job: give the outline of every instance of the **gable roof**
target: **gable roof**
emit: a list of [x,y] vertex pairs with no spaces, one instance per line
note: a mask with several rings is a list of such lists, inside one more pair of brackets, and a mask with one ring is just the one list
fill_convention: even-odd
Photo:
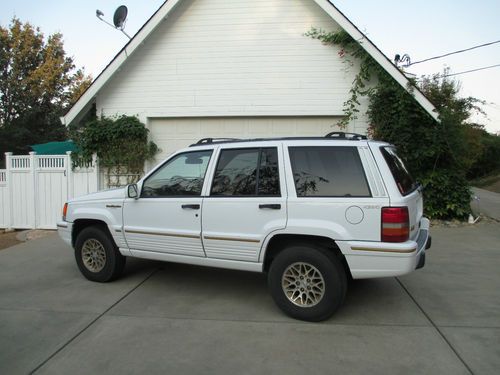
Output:
[[[182,0],[166,0],[160,7],[125,46],[121,50],[99,75],[90,86],[70,109],[65,116],[61,117],[61,121],[64,125],[68,125],[85,114],[92,104],[95,98],[101,89],[106,83],[121,67],[125,63],[127,59],[145,40],[169,15]],[[422,92],[415,88],[404,74],[336,7],[328,0],[312,0],[322,9],[369,53],[405,90],[409,91],[409,87],[413,87],[412,94],[417,102],[436,120],[438,120],[438,114],[433,104],[424,96]]]

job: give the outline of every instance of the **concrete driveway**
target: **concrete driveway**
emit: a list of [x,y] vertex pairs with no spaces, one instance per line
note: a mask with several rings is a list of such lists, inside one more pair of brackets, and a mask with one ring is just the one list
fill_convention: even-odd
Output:
[[500,221],[500,194],[482,189],[478,188],[472,188],[475,198],[471,203],[471,207],[475,214],[482,214],[495,219],[495,220]]
[[351,284],[345,305],[332,319],[319,325],[287,319],[275,306],[267,292],[265,276],[257,274],[129,259],[124,278],[109,284],[97,284],[85,280],[76,268],[72,252],[55,234],[0,251],[0,374],[96,374],[100,373],[225,374],[332,374],[336,373],[403,374],[497,374],[500,367],[500,224],[480,224],[473,227],[451,228],[433,228],[433,248],[429,251],[427,265],[424,269],[402,278],[356,281]]

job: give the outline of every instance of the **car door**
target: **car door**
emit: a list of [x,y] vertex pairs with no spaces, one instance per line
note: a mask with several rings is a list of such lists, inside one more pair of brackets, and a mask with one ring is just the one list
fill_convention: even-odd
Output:
[[201,212],[202,198],[201,194],[207,169],[213,150],[202,150],[198,151],[186,152],[174,156],[147,178],[142,184],[141,192],[138,199],[125,199],[123,215],[125,237],[132,254],[137,255],[142,251],[174,254],[190,256],[205,257],[201,239]]
[[232,148],[227,146],[221,147],[212,180],[209,194],[203,201],[203,226],[202,230],[204,247],[207,257],[221,259],[241,261],[257,262],[262,244],[268,234],[286,226],[286,199],[282,159],[281,144],[272,147]]

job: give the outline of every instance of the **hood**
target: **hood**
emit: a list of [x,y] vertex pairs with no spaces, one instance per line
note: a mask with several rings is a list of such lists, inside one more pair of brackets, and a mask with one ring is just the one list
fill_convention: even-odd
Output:
[[114,199],[126,199],[126,188],[118,188],[114,189],[106,190],[86,195],[71,199],[69,203],[75,202],[94,201]]

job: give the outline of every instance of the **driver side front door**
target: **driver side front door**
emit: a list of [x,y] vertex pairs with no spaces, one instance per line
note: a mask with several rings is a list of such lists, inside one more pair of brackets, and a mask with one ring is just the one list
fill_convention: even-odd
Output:
[[136,199],[126,199],[123,212],[124,232],[127,243],[132,255],[140,256],[141,252],[152,252],[174,254],[188,256],[205,257],[201,237],[201,213],[202,199],[201,194],[206,172],[212,153],[211,149],[182,153],[173,157],[157,170],[143,182],[140,197]]

